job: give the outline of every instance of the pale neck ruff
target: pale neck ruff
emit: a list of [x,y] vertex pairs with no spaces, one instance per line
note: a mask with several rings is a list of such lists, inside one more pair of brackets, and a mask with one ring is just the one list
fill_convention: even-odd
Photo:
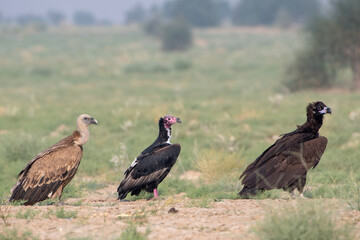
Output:
[[88,141],[90,137],[90,133],[89,130],[88,125],[87,125],[83,123],[77,123],[77,129],[79,132],[81,137],[78,140],[74,141],[76,145],[83,145]]
[[166,128],[167,132],[168,140],[165,142],[171,144],[170,139],[171,141],[171,135],[172,137],[171,132],[171,128]]

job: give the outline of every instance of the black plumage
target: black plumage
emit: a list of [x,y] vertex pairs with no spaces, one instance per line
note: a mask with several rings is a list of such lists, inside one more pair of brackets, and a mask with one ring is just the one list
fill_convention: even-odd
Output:
[[159,133],[157,139],[136,158],[128,169],[124,172],[125,178],[120,184],[117,190],[120,200],[125,198],[130,191],[132,195],[138,195],[143,190],[150,192],[154,192],[154,197],[158,198],[157,187],[168,174],[175,163],[181,150],[180,144],[170,144],[171,134],[171,125],[175,123],[181,123],[181,119],[170,116],[165,116],[164,118],[160,118],[159,123]]
[[302,194],[306,181],[306,177],[307,171],[311,168],[315,168],[319,162],[321,157],[325,150],[327,145],[327,138],[319,135],[319,130],[323,123],[323,116],[327,113],[331,113],[331,109],[321,102],[315,102],[309,104],[306,109],[307,113],[307,121],[302,125],[297,127],[295,131],[285,134],[259,156],[254,162],[249,165],[241,175],[243,188],[238,194],[244,197],[248,197],[254,195],[260,191],[274,189],[282,189],[292,193],[296,188]]

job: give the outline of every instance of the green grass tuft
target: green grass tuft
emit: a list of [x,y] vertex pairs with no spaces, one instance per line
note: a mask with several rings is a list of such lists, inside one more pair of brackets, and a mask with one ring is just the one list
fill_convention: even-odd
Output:
[[64,188],[63,193],[61,199],[62,200],[64,200],[68,198],[79,198],[83,196],[83,188],[82,188],[75,182],[71,182]]
[[76,206],[81,206],[83,202],[83,200],[79,200],[75,202],[69,205]]
[[243,165],[243,161],[239,160],[241,159],[239,154],[231,153],[227,151],[221,150],[214,148],[210,149],[204,149],[198,154],[198,158],[196,162],[196,168],[201,172],[203,177],[205,181],[210,182],[214,182],[218,181],[225,176],[230,177],[234,177],[238,176],[241,169]]
[[105,183],[99,183],[99,182],[95,180],[96,181],[90,181],[82,182],[79,187],[79,188],[83,190],[82,191],[86,190],[87,191],[95,191],[99,189],[103,188],[107,186]]
[[62,208],[56,210],[55,214],[57,218],[76,218],[77,216],[77,211],[65,211],[63,207],[60,207]]
[[27,200],[17,200],[15,201],[9,202],[10,205],[16,206],[20,206],[24,204]]
[[35,240],[39,239],[38,237],[34,236],[32,232],[29,230],[26,231],[22,233],[18,232],[18,230],[14,228],[10,229],[11,228],[6,228],[2,230],[0,230],[0,239],[3,240],[16,240],[20,239],[25,240]]
[[36,203],[40,206],[45,206],[54,205],[58,203],[58,200],[56,199],[47,199],[45,200],[38,203]]
[[17,218],[24,219],[30,220],[28,219],[32,219],[40,212],[32,209],[26,209],[26,210],[24,213],[22,209],[21,209],[16,213],[15,217]]
[[144,234],[137,231],[137,225],[130,223],[124,231],[122,232],[120,237],[119,240],[144,240],[148,239],[148,236],[150,232],[148,228]]
[[78,211],[67,211],[62,207],[57,209],[55,210],[57,211],[50,210],[46,213],[43,216],[43,217],[48,218],[50,218],[50,216],[57,216],[55,217],[65,219],[72,218],[76,218],[78,213],[76,212]]
[[314,205],[303,205],[295,207],[289,208],[282,210],[274,210],[267,215],[263,221],[254,229],[260,239],[273,240],[285,240],[289,239],[306,240],[348,240],[352,239],[350,228],[348,225],[341,225],[337,224],[336,220],[329,211],[325,210],[323,206],[319,207]]

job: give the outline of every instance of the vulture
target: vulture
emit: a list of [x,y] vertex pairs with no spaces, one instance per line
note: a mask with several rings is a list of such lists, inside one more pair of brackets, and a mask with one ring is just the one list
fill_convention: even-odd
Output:
[[10,202],[18,200],[24,200],[26,205],[32,205],[38,202],[51,198],[53,199],[58,198],[60,199],[64,188],[73,178],[77,170],[81,160],[83,152],[82,146],[88,141],[90,136],[89,125],[93,124],[97,124],[97,120],[86,114],[82,114],[77,119],[77,130],[72,133],[73,134],[63,139],[39,154],[27,164],[27,166],[18,174],[18,181],[11,190],[12,194],[10,198]]
[[120,184],[117,190],[120,201],[125,198],[130,191],[132,195],[138,195],[143,190],[154,193],[154,197],[158,198],[157,186],[158,186],[168,174],[178,158],[181,148],[180,144],[174,144],[170,143],[171,135],[172,131],[171,126],[176,123],[181,123],[181,119],[171,116],[165,116],[159,119],[159,133],[157,139],[148,147],[133,161],[131,165],[124,173],[125,176],[123,180]]
[[263,152],[253,163],[249,164],[245,170],[241,175],[243,188],[238,194],[243,197],[249,197],[255,195],[260,191],[275,189],[282,189],[291,193],[291,196],[294,197],[294,190],[297,189],[303,198],[303,191],[306,181],[306,177],[307,171],[311,168],[315,168],[319,162],[321,157],[325,150],[327,145],[327,138],[319,135],[319,130],[323,123],[323,118],[326,113],[332,113],[331,109],[319,100],[318,102],[309,103],[306,109],[307,119],[305,123],[292,132],[283,135],[272,145]]

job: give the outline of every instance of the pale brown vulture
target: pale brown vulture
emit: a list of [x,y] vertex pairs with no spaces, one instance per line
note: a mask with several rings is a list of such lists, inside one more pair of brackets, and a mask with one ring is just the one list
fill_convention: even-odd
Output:
[[259,156],[254,162],[249,165],[241,175],[239,179],[243,178],[242,183],[244,187],[238,194],[244,197],[248,197],[254,195],[259,191],[275,189],[282,189],[290,192],[292,197],[296,188],[302,194],[306,181],[306,176],[308,169],[316,167],[327,146],[327,138],[319,135],[319,130],[323,123],[323,116],[327,113],[331,113],[331,109],[322,102],[309,103],[306,109],[307,113],[307,121],[302,125],[297,127],[295,131],[285,134]]
[[124,172],[125,178],[120,184],[117,191],[118,193],[119,199],[124,199],[130,191],[132,195],[138,195],[143,190],[154,193],[154,198],[158,197],[157,187],[168,174],[178,158],[181,148],[180,144],[171,144],[170,142],[172,130],[171,127],[174,123],[181,123],[181,119],[171,116],[166,116],[159,119],[159,133],[157,139],[136,158],[128,169]]
[[60,199],[64,188],[73,178],[77,170],[81,160],[83,152],[82,146],[89,140],[90,134],[88,126],[91,124],[97,124],[97,120],[86,114],[82,114],[77,119],[77,130],[73,132],[73,134],[61,140],[54,145],[39,154],[32,160],[28,164],[18,175],[18,181],[11,190],[12,194],[9,201],[25,200],[25,205],[32,205],[38,202],[51,198],[53,199],[58,198]]

